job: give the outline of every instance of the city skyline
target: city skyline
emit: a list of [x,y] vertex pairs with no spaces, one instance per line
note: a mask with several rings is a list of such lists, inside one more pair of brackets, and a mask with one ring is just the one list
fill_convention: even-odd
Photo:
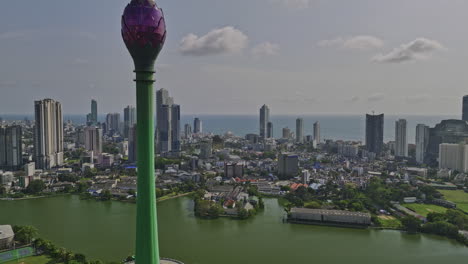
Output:
[[[262,0],[217,4],[212,0],[201,0],[181,8],[178,2],[162,1],[161,6],[171,17],[172,34],[168,35],[168,51],[161,55],[156,87],[168,89],[188,113],[207,114],[243,114],[255,112],[258,104],[265,103],[278,113],[295,115],[305,113],[361,113],[373,110],[390,114],[427,114],[460,112],[461,104],[458,98],[465,95],[464,86],[468,81],[462,70],[467,50],[464,46],[465,38],[455,28],[463,22],[468,3],[460,1],[452,1],[448,4],[434,0],[396,1],[389,3],[377,3],[360,0],[350,3],[334,1],[284,1]],[[131,66],[126,64],[125,46],[119,41],[119,29],[114,20],[126,4],[125,0],[82,1],[79,10],[93,8],[84,22],[76,11],[67,18],[52,11],[69,7],[67,3],[27,1],[9,2],[9,8],[0,11],[0,22],[18,21],[0,33],[1,57],[14,62],[0,68],[2,78],[0,89],[6,93],[0,102],[10,114],[32,112],[31,108],[17,102],[34,100],[48,95],[67,106],[63,113],[88,113],[86,102],[90,94],[100,102],[100,112],[117,112],[119,105],[134,104],[134,94],[127,89],[131,84]],[[211,41],[223,37],[231,37],[233,45],[223,43],[218,47],[210,46]],[[230,14],[242,12],[247,3],[253,11],[240,20]],[[39,18],[48,15],[56,15],[64,23],[59,25]],[[423,3],[428,13],[418,14],[418,23],[414,23],[414,13]],[[286,20],[278,29],[270,19],[282,15]],[[24,20],[20,22],[13,14],[26,11]],[[206,92],[219,99],[206,104]],[[211,10],[217,14],[198,19],[206,10]],[[113,69],[96,75],[97,69],[105,68],[111,64]],[[375,16],[361,16],[364,10],[371,10]],[[309,3],[301,7],[291,6],[291,2]],[[310,29],[304,30],[297,24],[308,24]],[[278,37],[277,31],[288,32],[284,37]],[[399,51],[407,57],[396,58]],[[46,78],[56,72],[57,78]],[[29,76],[21,76],[24,71],[30,72]],[[395,8],[404,4],[406,9]],[[445,17],[436,21],[433,17]]]

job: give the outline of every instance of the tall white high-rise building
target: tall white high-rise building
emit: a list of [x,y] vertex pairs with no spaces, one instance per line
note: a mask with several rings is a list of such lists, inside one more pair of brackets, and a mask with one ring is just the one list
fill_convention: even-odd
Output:
[[401,119],[395,122],[395,156],[400,157],[407,157],[408,155],[407,131],[407,122],[405,119]]
[[94,155],[98,155],[102,153],[102,149],[103,133],[102,129],[97,127],[91,126],[84,128],[85,136],[85,146],[86,150],[90,151],[94,151],[93,152]]
[[424,159],[429,140],[429,127],[423,124],[418,124],[416,127],[416,160],[419,164],[424,163]]
[[304,139],[304,130],[303,119],[301,118],[297,118],[296,121],[296,142],[301,143],[303,143]]
[[263,105],[260,109],[260,138],[264,139],[267,138],[268,134],[268,124],[270,121],[270,110],[268,106],[267,105]]
[[318,121],[314,123],[313,128],[314,135],[312,136],[314,136],[314,140],[316,144],[320,144],[321,142],[320,128],[320,124]]
[[60,103],[50,99],[43,99],[45,100],[35,101],[35,117],[34,140],[34,150],[36,165],[38,169],[49,169],[63,164],[63,126],[62,107]]
[[439,169],[449,169],[456,170],[460,172],[468,172],[468,147],[465,143],[455,144],[444,143],[439,145]]

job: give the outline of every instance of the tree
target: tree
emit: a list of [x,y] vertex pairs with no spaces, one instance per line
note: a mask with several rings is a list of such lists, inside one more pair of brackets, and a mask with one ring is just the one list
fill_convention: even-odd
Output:
[[407,232],[414,233],[415,233],[420,229],[421,225],[421,221],[417,218],[413,216],[407,216],[403,218],[402,217],[401,223],[402,221],[403,226]]
[[107,201],[111,199],[112,198],[112,194],[111,194],[110,190],[104,190],[101,195],[101,200],[103,201]]
[[78,254],[80,253],[76,254],[75,253],[74,259],[80,263],[84,263],[88,262],[86,260],[86,256],[83,254]]
[[31,181],[26,189],[26,192],[30,194],[37,194],[43,191],[46,187],[45,183],[41,180],[35,180]]
[[38,231],[35,227],[31,226],[14,226],[13,228],[15,235],[15,239],[20,242],[24,244],[28,244],[32,242],[33,238],[34,238],[38,235]]
[[5,187],[4,186],[0,186],[0,197],[5,196],[7,193],[7,191]]

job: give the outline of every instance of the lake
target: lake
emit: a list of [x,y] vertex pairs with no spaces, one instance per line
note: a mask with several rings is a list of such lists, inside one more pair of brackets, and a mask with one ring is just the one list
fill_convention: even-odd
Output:
[[[224,218],[213,220],[195,219],[193,212],[193,203],[187,196],[158,203],[159,236],[162,256],[178,259],[188,264],[220,264],[257,263],[273,264],[296,263],[358,264],[367,263],[392,264],[418,263],[431,264],[449,263],[451,264],[464,263],[468,260],[468,248],[456,242],[442,237],[425,235],[410,235],[396,231],[365,230],[282,223],[284,211],[276,199],[265,199],[266,209],[251,219],[243,221]],[[77,253],[83,253],[92,259],[111,260],[120,260],[133,252],[135,225],[135,204],[116,202],[99,202],[92,200],[80,200],[78,196],[70,196],[14,201],[0,201],[0,224],[33,225],[39,229],[41,236]]]

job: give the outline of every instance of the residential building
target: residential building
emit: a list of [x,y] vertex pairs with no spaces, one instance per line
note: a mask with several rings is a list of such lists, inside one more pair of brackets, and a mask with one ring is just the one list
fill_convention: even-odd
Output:
[[89,126],[84,129],[85,133],[85,149],[89,151],[93,151],[94,155],[98,155],[102,153],[103,133],[102,129],[98,127],[93,126]]
[[283,154],[279,154],[278,161],[278,175],[282,177],[296,177],[299,172],[299,160],[298,155],[290,153],[281,153]]
[[421,164],[424,163],[424,159],[426,151],[429,141],[429,127],[423,124],[418,124],[416,127],[416,161]]
[[244,172],[244,165],[240,163],[225,163],[224,173],[226,178],[243,178]]
[[87,125],[90,126],[96,126],[98,122],[98,110],[97,101],[93,99],[92,101],[91,99],[91,114],[90,112],[87,116]]
[[287,127],[286,127],[282,129],[282,137],[283,139],[287,139],[291,138],[291,130]]
[[22,167],[23,163],[22,154],[22,126],[8,126],[4,127],[0,126],[0,169],[9,170],[18,170]]
[[304,130],[303,119],[301,118],[297,118],[296,121],[296,142],[301,143],[303,143],[304,139]]
[[106,117],[106,133],[111,136],[112,135],[119,132],[120,130],[120,121],[121,123],[120,117],[120,113],[108,113]]
[[406,157],[408,156],[408,152],[407,131],[407,122],[405,119],[401,119],[395,122],[395,156],[400,157]]
[[455,144],[444,143],[439,145],[439,169],[447,169],[456,170],[460,172],[468,172],[468,147],[465,143]]
[[212,155],[212,141],[210,140],[205,140],[200,143],[200,153],[199,157],[202,159],[207,159],[211,157]]
[[319,121],[315,122],[313,126],[313,130],[314,134],[313,133],[314,138],[314,142],[315,140],[316,144],[320,144],[321,142],[320,125]]
[[194,128],[193,132],[196,134],[201,134],[203,131],[202,121],[198,118],[194,118],[194,123],[193,130]]
[[137,126],[136,124],[130,129],[129,133],[128,142],[128,161],[132,163],[135,163],[137,160]]
[[43,99],[45,100],[35,101],[35,117],[34,140],[34,155],[37,169],[49,169],[63,164],[63,126],[62,107],[60,103],[50,99]]
[[439,155],[439,145],[443,143],[447,143],[458,144],[468,139],[468,121],[458,120],[453,119],[451,120],[443,120],[433,128],[429,128],[429,139],[424,159],[424,163],[425,163],[431,166],[436,166]]
[[268,122],[267,125],[267,138],[273,138],[273,126],[272,122]]
[[462,108],[462,120],[464,121],[468,121],[468,95],[466,95],[463,97]]
[[124,138],[128,138],[129,136],[130,129],[135,125],[137,120],[136,111],[135,107],[129,105],[125,108],[124,109]]
[[192,134],[192,126],[189,124],[185,124],[184,127],[184,132],[185,138],[189,138]]

